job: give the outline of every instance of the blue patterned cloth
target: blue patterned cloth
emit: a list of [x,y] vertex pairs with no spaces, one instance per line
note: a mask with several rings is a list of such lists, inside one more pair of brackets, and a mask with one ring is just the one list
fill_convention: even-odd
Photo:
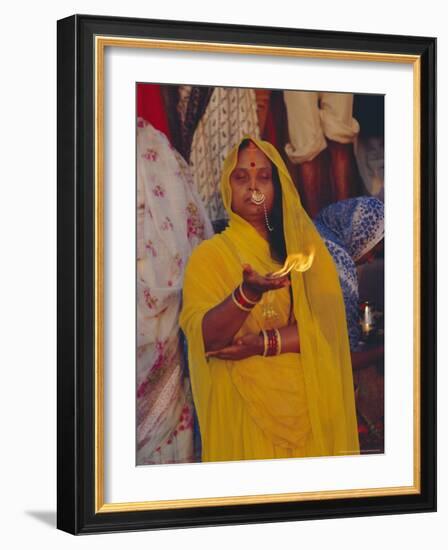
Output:
[[361,336],[361,330],[359,322],[359,296],[357,271],[355,262],[370,250],[384,238],[384,203],[378,199],[373,197],[360,197],[337,202],[321,210],[314,220],[316,226],[336,264],[342,289],[345,305],[351,351],[357,350]]

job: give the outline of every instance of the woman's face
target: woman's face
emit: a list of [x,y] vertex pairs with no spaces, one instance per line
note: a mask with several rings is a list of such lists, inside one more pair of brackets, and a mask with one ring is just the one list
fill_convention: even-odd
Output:
[[384,239],[383,239],[375,245],[371,250],[366,253],[356,261],[356,265],[362,265],[368,263],[372,263],[380,254],[384,252]]
[[271,162],[261,150],[257,148],[251,149],[249,146],[239,152],[237,163],[230,176],[230,184],[232,192],[232,200],[231,205],[232,211],[239,215],[246,220],[250,222],[255,222],[264,221],[264,209],[263,205],[256,205],[251,201],[252,193],[256,189],[265,195],[265,204],[267,212],[270,213],[272,209],[274,201],[274,185],[272,179],[272,166]]

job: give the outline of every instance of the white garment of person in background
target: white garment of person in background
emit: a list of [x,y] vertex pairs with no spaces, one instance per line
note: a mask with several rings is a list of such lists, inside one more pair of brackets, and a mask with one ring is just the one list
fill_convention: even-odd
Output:
[[353,93],[294,91],[283,91],[287,115],[289,136],[290,142],[286,144],[285,150],[292,163],[297,164],[312,160],[327,147],[327,138],[340,143],[353,143],[360,130],[359,124],[353,117]]
[[213,235],[213,229],[200,199],[197,195],[189,166],[183,158],[172,146],[166,136],[139,117],[137,124],[137,401],[137,465],[194,461],[193,436],[193,406],[189,381],[185,375],[178,321],[183,281],[184,267],[193,249],[203,240]]
[[366,137],[360,137],[356,140],[354,150],[356,160],[359,172],[365,189],[368,194],[377,198],[384,202],[384,138],[379,136],[370,136]]

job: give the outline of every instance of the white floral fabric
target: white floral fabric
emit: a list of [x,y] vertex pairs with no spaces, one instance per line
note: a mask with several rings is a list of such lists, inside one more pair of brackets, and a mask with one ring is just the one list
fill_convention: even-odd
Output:
[[196,192],[190,168],[184,159],[172,146],[166,136],[140,117],[137,122],[137,389],[137,464],[185,462],[194,460],[193,437],[193,406],[189,381],[185,373],[178,321],[180,307],[184,267],[191,252],[201,241],[213,235],[212,225],[199,197]]

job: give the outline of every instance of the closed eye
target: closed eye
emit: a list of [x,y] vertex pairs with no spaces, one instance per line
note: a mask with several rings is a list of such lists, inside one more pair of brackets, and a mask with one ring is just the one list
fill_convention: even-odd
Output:
[[242,181],[247,179],[247,174],[243,172],[238,172],[233,175],[232,178],[238,181]]

